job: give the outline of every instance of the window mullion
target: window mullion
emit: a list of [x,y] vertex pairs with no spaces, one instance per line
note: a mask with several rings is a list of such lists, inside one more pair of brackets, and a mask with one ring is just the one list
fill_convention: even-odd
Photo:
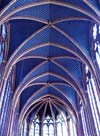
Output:
[[[90,102],[90,104],[91,108],[94,121],[97,134],[98,134],[98,130],[97,128],[98,128],[97,124],[97,120],[94,106],[93,97],[91,95],[91,87],[89,82],[88,87],[88,94]],[[98,136],[99,136],[100,135],[98,135]]]

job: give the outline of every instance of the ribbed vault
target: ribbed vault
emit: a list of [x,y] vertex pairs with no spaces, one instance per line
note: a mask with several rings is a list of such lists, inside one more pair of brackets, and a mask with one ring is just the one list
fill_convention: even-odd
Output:
[[[65,112],[69,114],[73,113],[78,120],[77,107],[77,97],[79,97],[85,105],[86,102],[84,94],[84,89],[82,75],[82,65],[86,64],[94,75],[96,74],[92,60],[91,56],[89,39],[89,35],[90,27],[92,23],[96,23],[100,24],[100,15],[98,7],[98,3],[94,0],[87,1],[85,0],[77,2],[77,0],[29,0],[26,1],[22,0],[11,0],[13,1],[8,1],[8,5],[2,9],[0,14],[1,18],[0,25],[8,21],[10,25],[10,37],[9,50],[8,61],[5,68],[4,76],[4,80],[8,78],[12,68],[16,65],[16,76],[14,93],[12,106],[15,109],[20,99],[19,124],[23,121],[24,117],[34,115],[38,112],[39,114],[39,109],[38,105],[40,104],[44,106],[44,110],[43,117],[46,113],[46,106],[47,104],[50,110],[53,117],[56,112],[60,112],[62,103],[65,110]],[[2,86],[4,82],[3,80]]]

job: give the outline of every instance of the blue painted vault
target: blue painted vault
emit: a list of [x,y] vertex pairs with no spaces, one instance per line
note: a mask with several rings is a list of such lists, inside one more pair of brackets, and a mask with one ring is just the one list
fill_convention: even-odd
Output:
[[[16,65],[16,71],[14,92],[16,97],[19,93],[20,107],[20,113],[26,105],[32,109],[32,103],[40,101],[39,97],[40,98],[44,98],[47,96],[59,100],[64,101],[66,105],[68,105],[73,111],[73,112],[77,111],[77,95],[85,104],[84,92],[84,88],[82,75],[83,75],[82,71],[82,67],[84,64],[88,64],[92,72],[93,70],[91,64],[92,60],[90,50],[91,45],[89,39],[90,30],[92,23],[99,23],[100,21],[99,15],[97,15],[91,7],[84,2],[86,1],[79,0],[77,3],[77,0],[14,0],[6,0],[2,2],[0,7],[1,11],[1,17],[2,23],[8,22],[10,25],[10,34],[8,60],[10,68],[10,64]],[[95,8],[99,11],[98,5],[98,1],[94,0],[89,0],[89,2],[94,4]],[[34,103],[33,105],[33,110],[31,110],[29,116],[33,115],[33,113],[37,111],[38,107],[34,109]],[[9,7],[4,10],[5,5]],[[50,109],[48,107],[47,114]],[[56,113],[55,107],[53,111]],[[57,106],[60,108],[62,106]]]

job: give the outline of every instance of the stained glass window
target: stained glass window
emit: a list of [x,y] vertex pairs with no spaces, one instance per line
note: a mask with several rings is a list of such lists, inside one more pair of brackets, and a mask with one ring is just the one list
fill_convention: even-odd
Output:
[[80,100],[80,111],[82,122],[83,130],[84,136],[89,136],[88,133],[86,121],[84,110],[83,105],[82,107],[82,102]]
[[47,116],[43,122],[43,136],[54,136],[54,123],[51,117],[49,116]]
[[96,59],[99,69],[100,69],[100,26],[99,26],[95,24],[93,27],[93,35],[92,33],[93,37],[93,45]]
[[40,121],[38,116],[35,116],[35,117],[32,122],[30,126],[29,135],[30,136],[39,136],[40,134]]
[[100,121],[99,117],[100,113],[100,106],[99,102],[100,104],[99,97],[97,94],[96,86],[92,76],[90,72],[89,71],[88,66],[86,66],[86,76],[87,90],[88,95],[90,104],[93,117],[96,131],[97,132],[97,136],[99,136],[100,132]]
[[[61,114],[57,115],[55,119],[54,119],[50,116],[49,115],[44,118],[44,120],[42,120],[42,123],[39,119],[38,122],[34,119],[31,125],[30,130],[29,136],[41,136],[41,130],[43,135],[44,136],[56,136],[54,135],[59,136],[63,136],[67,135],[72,136],[77,136],[76,125],[72,118],[70,116],[70,119],[67,123],[67,119],[65,115],[65,113],[64,115],[62,111]],[[68,131],[67,125],[69,121],[70,134]],[[42,126],[40,125],[41,123],[42,125]]]
[[[0,28],[1,29],[0,32],[0,71],[1,69],[0,77],[0,81],[1,83],[2,73],[3,73],[1,67],[1,65],[3,61],[4,56],[4,52],[5,48],[4,50],[5,46],[4,48],[5,44],[5,39],[7,34],[6,31],[6,26],[4,23]],[[5,88],[5,84],[1,94],[0,101],[0,110],[1,110],[4,97],[4,93],[6,89]]]
[[69,116],[68,121],[69,132],[69,136],[77,136],[76,125],[76,124],[71,116]]

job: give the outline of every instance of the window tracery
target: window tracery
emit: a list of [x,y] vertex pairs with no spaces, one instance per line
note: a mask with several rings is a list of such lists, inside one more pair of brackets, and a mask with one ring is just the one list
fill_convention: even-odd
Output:
[[43,136],[54,136],[54,124],[53,119],[49,116],[47,116],[43,122]]
[[40,132],[40,121],[38,116],[35,116],[35,117],[32,122],[30,128],[30,130],[29,135],[32,136],[39,136]]
[[[65,114],[61,115],[60,114],[56,116],[55,120],[50,116],[49,115],[45,117],[45,118],[41,123],[41,121],[38,117],[34,117],[38,119],[33,119],[32,123],[31,124],[30,129],[29,136],[41,136],[41,130],[42,128],[42,132],[43,136],[65,136],[65,134],[69,135],[70,136],[77,136],[76,124],[75,123],[73,120],[74,119],[70,116],[71,117],[67,120],[66,116],[64,115]],[[68,126],[70,131],[69,133],[68,131]],[[41,125],[42,123],[42,127]]]

